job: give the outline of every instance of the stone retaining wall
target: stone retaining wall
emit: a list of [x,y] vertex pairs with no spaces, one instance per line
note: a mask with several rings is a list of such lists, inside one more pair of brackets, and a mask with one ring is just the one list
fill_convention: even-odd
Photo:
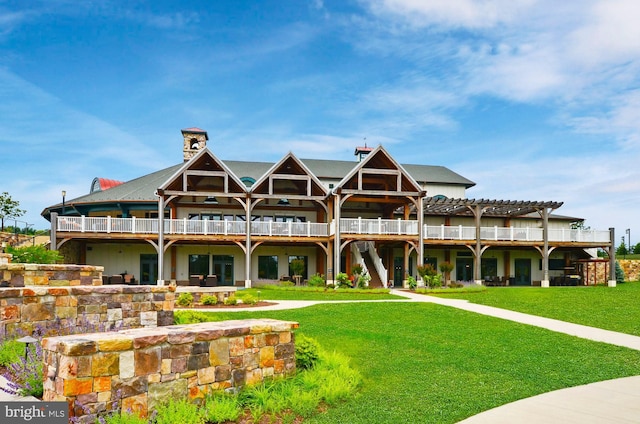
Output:
[[640,281],[640,260],[621,259],[618,257],[617,259],[619,263],[625,274],[626,281]]
[[281,377],[295,372],[295,348],[293,330],[298,327],[298,323],[266,319],[227,321],[131,330],[103,334],[99,333],[47,338],[43,340],[44,366],[44,401],[69,401],[72,416],[78,416],[81,422],[93,423],[96,417],[114,408],[123,411],[132,410],[143,416],[170,399],[189,398],[193,400],[201,398],[210,391],[255,384],[272,377]]
[[9,263],[5,264],[0,264],[0,280],[9,282],[12,287],[20,287],[32,285],[41,286],[67,286],[90,285],[102,285],[102,274],[105,268],[101,266],[97,266],[66,264],[36,264],[14,263]]
[[35,286],[16,288],[0,288],[0,336],[30,334],[37,328],[69,334],[85,330],[87,322],[96,332],[98,328],[103,330],[174,325],[173,316],[175,293],[165,286],[141,286],[111,285],[109,286],[87,286],[57,287]]
[[237,290],[237,287],[225,286],[210,287],[188,286],[177,286],[176,291],[176,296],[178,296],[182,293],[191,293],[193,296],[193,304],[201,304],[201,300],[202,296],[209,295],[216,296],[218,303],[222,303],[229,297],[235,294]]

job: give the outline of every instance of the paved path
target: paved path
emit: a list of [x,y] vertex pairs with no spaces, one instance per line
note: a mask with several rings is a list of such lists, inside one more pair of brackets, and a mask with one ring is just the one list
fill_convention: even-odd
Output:
[[[640,423],[640,376],[635,376],[601,382],[550,392],[504,405],[463,420],[458,424],[540,424],[593,424],[607,423],[618,424]],[[398,300],[349,301],[277,301],[276,305],[252,308],[252,311],[269,310],[279,310],[301,308],[321,303],[374,302],[428,302],[543,328],[587,339],[640,350],[640,337],[615,332],[521,313],[488,306],[474,304],[464,300],[446,299],[393,289],[392,293],[406,298]],[[0,390],[0,401],[15,400],[23,400],[18,397],[11,397]],[[241,311],[244,309],[217,309],[211,311]],[[0,384],[6,384],[0,376]]]

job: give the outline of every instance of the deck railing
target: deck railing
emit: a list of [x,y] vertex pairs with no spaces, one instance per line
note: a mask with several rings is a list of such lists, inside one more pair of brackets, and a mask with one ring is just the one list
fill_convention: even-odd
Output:
[[[158,220],[154,218],[64,217],[58,216],[56,228],[58,232],[152,234],[158,234]],[[418,235],[418,222],[414,220],[345,218],[340,220],[340,233],[347,235]],[[164,234],[202,235],[246,235],[246,223],[242,221],[191,220],[183,219],[164,219]],[[251,223],[251,234],[256,236],[295,237],[328,237],[332,223],[255,221]],[[480,236],[482,241],[498,241],[539,242],[543,241],[543,229],[538,227],[493,227],[480,227]],[[609,231],[573,229],[549,229],[548,236],[550,242],[560,242],[611,243]],[[424,225],[423,230],[423,238],[430,240],[476,240],[476,228],[471,226],[448,226],[444,225],[434,226]]]
[[[543,229],[538,227],[480,227],[480,239],[486,241],[523,241],[540,242],[544,240]],[[574,229],[548,229],[548,241],[553,242],[596,242],[610,243],[610,235],[609,231],[588,230]],[[424,225],[424,238],[435,240],[475,240],[476,236],[476,228],[468,226],[430,226]]]
[[340,233],[345,234],[384,235],[418,235],[418,222],[414,220],[388,219],[380,219],[345,218],[340,220]]

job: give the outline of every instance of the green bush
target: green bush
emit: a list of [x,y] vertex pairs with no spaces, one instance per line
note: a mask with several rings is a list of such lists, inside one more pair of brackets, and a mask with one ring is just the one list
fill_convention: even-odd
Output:
[[104,422],[104,424],[148,424],[149,420],[145,418],[142,418],[135,414],[131,413],[125,413],[119,414],[111,414],[104,417],[104,421],[98,421],[100,422]]
[[42,245],[32,245],[34,246],[18,247],[7,247],[6,252],[13,255],[12,260],[13,263],[24,263],[47,264],[61,263],[63,259],[62,255],[56,250],[50,250]]
[[252,295],[250,294],[244,294],[239,298],[243,301],[241,302],[248,305],[255,305],[258,301],[258,299]]
[[229,306],[236,305],[238,302],[238,300],[235,295],[231,295],[224,300],[224,304]]
[[179,295],[175,302],[178,305],[183,307],[187,307],[192,305],[194,299],[192,294],[187,292],[184,292]]
[[407,283],[410,290],[416,290],[417,286],[417,282],[415,278],[411,276],[409,276],[407,280]]
[[183,424],[204,424],[205,418],[200,408],[196,405],[191,403],[184,399],[176,401],[172,399],[167,403],[157,407],[157,414],[155,418],[155,424],[174,424],[178,423]]
[[222,392],[210,395],[205,398],[204,415],[207,421],[213,423],[217,423],[234,422],[239,418],[241,411],[237,396],[233,396]]
[[295,348],[296,360],[296,365],[297,369],[302,370],[310,369],[314,367],[319,358],[320,352],[320,344],[314,339],[300,334],[296,336]]
[[339,273],[336,275],[336,279],[338,288],[350,288],[352,287],[351,282],[348,275],[345,273]]
[[218,301],[217,297],[214,295],[203,295],[202,297],[201,295],[200,302],[204,305],[216,305]]
[[615,264],[615,270],[616,282],[619,283],[623,283],[626,281],[626,277],[624,271],[621,267],[618,261],[616,261]]
[[174,324],[186,324],[207,322],[211,321],[210,317],[206,314],[202,312],[190,310],[180,310],[174,312]]
[[316,273],[316,274],[310,277],[308,281],[308,286],[315,287],[324,287],[326,284],[324,276],[318,273]]
[[4,339],[0,344],[0,366],[6,367],[18,362],[20,358],[24,357],[25,351],[25,344],[17,341],[14,339]]

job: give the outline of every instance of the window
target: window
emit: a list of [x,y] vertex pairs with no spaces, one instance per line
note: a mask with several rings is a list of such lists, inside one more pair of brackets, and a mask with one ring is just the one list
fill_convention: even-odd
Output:
[[[563,259],[551,259],[550,257],[549,262],[549,270],[564,270],[565,266],[565,260]],[[539,262],[539,269],[542,270],[542,259],[540,259]]]
[[429,264],[436,270],[438,269],[437,266],[438,265],[436,257],[425,257],[424,259],[424,263],[425,265]]
[[189,275],[203,275],[205,276],[209,274],[209,255],[207,254],[201,255],[203,254],[190,254],[189,257]]
[[497,277],[497,258],[483,258],[481,261],[481,278],[492,277]]
[[274,255],[272,256],[258,256],[258,278],[261,279],[278,280],[278,257]]

